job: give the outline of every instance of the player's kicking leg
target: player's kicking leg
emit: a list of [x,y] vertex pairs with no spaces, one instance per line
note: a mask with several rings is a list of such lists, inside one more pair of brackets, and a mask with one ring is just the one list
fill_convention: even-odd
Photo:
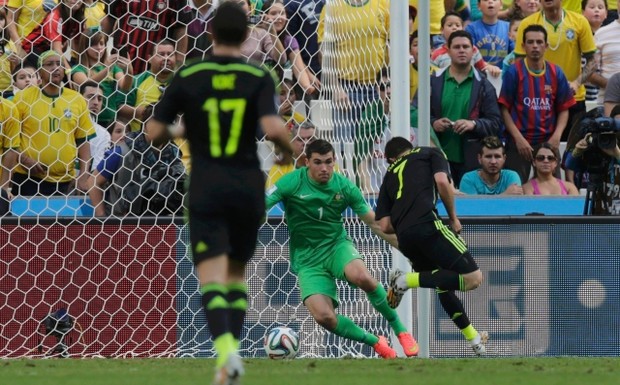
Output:
[[[477,332],[469,320],[462,303],[454,293],[455,290],[464,291],[475,290],[482,282],[482,274],[462,239],[439,221],[432,223],[424,224],[412,229],[410,233],[402,237],[409,241],[400,245],[404,255],[413,256],[414,269],[420,271],[407,273],[399,270],[391,271],[389,277],[389,288],[387,296],[387,301],[390,307],[395,308],[399,305],[405,293],[411,288],[435,288],[443,308],[462,333],[476,354],[481,355],[487,352],[485,345],[488,339],[488,332]],[[440,268],[431,271],[428,266],[442,266],[451,268]],[[433,234],[430,236],[421,237],[417,234]],[[432,226],[432,228],[422,228],[422,226]],[[417,250],[426,250],[421,254]]]
[[[399,305],[405,293],[411,288],[423,287],[436,289],[442,306],[456,325],[461,331],[466,339],[469,343],[476,355],[482,355],[486,353],[486,344],[488,340],[488,333],[485,331],[478,333],[469,320],[460,300],[456,296],[453,290],[444,290],[438,289],[437,282],[425,285],[420,283],[420,275],[428,275],[432,277],[434,272],[436,275],[439,271],[432,272],[406,273],[397,269],[390,272],[389,279],[389,288],[387,296],[387,301],[390,307],[395,308]],[[459,290],[465,291],[469,290],[465,287],[459,286]]]

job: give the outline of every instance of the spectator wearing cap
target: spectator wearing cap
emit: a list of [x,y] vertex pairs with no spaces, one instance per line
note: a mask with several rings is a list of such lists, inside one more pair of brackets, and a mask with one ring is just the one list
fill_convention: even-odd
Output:
[[266,183],[266,188],[270,188],[284,175],[292,171],[305,165],[305,146],[316,139],[316,129],[312,122],[307,120],[300,125],[295,125],[291,131],[293,154],[291,161],[279,160],[276,161],[269,171]]
[[79,162],[79,177],[77,177],[77,188],[87,191],[89,173],[87,167],[91,157],[88,141],[95,137],[95,131],[86,101],[82,95],[71,89],[62,86],[62,81],[65,74],[61,56],[56,52],[51,50],[42,53],[39,59],[39,74],[42,81],[40,87],[29,87],[16,93],[14,101],[21,119],[21,152],[18,165],[13,175],[13,194],[18,195],[59,195],[68,194],[76,178],[75,161]]

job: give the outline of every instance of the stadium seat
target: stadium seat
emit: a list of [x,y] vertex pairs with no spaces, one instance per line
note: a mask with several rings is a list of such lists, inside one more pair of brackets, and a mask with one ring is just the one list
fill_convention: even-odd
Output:
[[53,197],[15,197],[10,203],[10,211],[13,216],[28,217],[74,217],[78,216],[91,217],[94,215],[94,210],[90,203],[90,199],[83,196]]

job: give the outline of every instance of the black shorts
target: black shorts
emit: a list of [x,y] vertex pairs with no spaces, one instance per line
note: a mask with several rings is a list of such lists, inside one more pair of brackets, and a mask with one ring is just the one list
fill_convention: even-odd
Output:
[[460,236],[455,233],[451,228],[443,224],[440,219],[435,221],[423,223],[415,226],[398,235],[399,247],[401,251],[412,263],[414,271],[418,272],[435,270],[439,268],[454,271],[460,274],[467,274],[479,269],[468,250],[466,245]]
[[263,172],[258,169],[228,167],[223,165],[215,164],[207,165],[193,165],[188,193],[189,201],[189,228],[194,264],[196,265],[202,261],[226,253],[230,259],[245,263],[252,258],[256,245],[259,228],[265,216],[265,180]]

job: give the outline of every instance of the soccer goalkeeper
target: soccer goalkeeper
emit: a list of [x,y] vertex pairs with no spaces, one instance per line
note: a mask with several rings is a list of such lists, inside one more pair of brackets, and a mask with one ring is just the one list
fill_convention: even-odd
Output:
[[373,307],[386,318],[408,357],[417,355],[419,349],[417,343],[400,320],[395,310],[388,306],[385,288],[371,275],[343,226],[342,212],[349,207],[370,227],[373,232],[396,247],[396,238],[382,232],[376,224],[374,212],[365,201],[360,190],[345,177],[334,172],[335,160],[334,149],[329,142],[320,139],[306,145],[306,166],[285,175],[267,192],[267,209],[279,202],[283,203],[290,236],[289,244],[292,270],[297,273],[303,302],[319,325],[339,336],[370,345],[382,358],[395,358],[396,354],[384,336],[376,336],[362,329],[350,319],[335,312],[338,301],[336,279],[343,280],[365,291]]

